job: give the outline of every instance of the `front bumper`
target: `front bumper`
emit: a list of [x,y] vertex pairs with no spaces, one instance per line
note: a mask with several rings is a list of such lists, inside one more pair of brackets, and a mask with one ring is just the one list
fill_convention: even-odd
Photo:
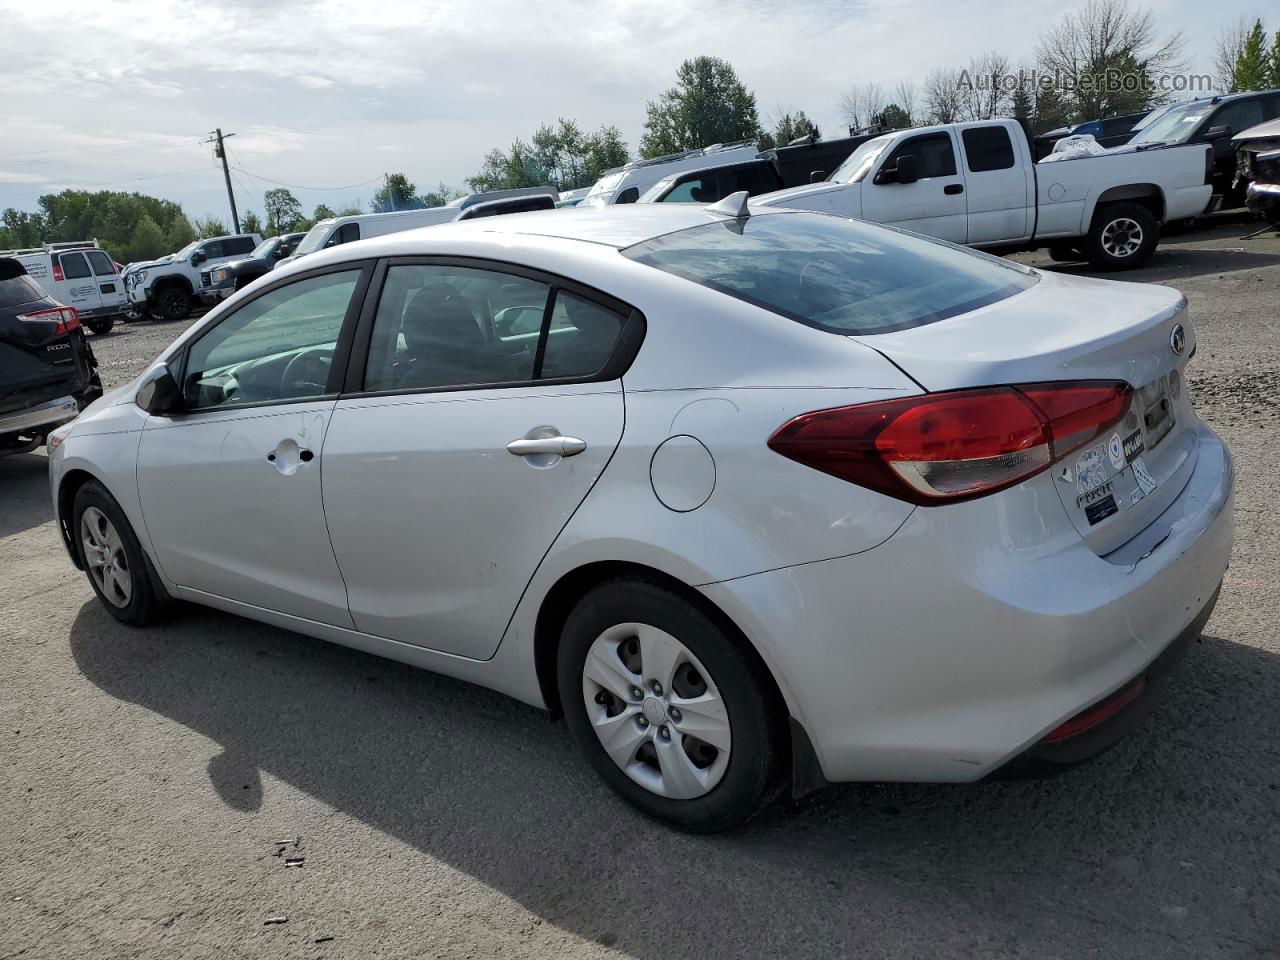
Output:
[[918,508],[886,543],[860,554],[758,574],[700,588],[751,637],[782,688],[793,715],[807,731],[826,780],[969,781],[981,778],[1040,742],[1050,731],[1139,677],[1208,608],[1225,574],[1233,540],[1231,455],[1215,434],[1201,425],[1195,469],[1182,492],[1146,530],[1163,535],[1151,548],[1130,555],[1123,547],[1104,558],[1091,551],[1068,522],[1049,473],[990,497],[939,508]]

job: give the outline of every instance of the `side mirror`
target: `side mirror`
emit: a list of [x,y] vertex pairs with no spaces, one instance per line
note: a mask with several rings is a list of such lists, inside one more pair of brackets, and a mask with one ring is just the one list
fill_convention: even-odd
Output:
[[1232,135],[1232,129],[1229,125],[1211,126],[1207,131],[1205,135],[1205,139],[1210,142],[1219,140],[1230,139]]
[[826,170],[812,170],[809,176],[809,183],[817,183],[825,181],[826,177]]
[[896,181],[901,184],[910,184],[919,181],[919,175],[916,156],[907,154],[898,158],[896,165]]
[[191,254],[190,261],[193,265],[197,265],[205,261],[207,257],[204,251],[200,250],[196,250]]
[[178,412],[182,405],[182,398],[177,381],[169,367],[164,364],[158,364],[145,374],[135,397],[136,405],[150,415],[164,415]]

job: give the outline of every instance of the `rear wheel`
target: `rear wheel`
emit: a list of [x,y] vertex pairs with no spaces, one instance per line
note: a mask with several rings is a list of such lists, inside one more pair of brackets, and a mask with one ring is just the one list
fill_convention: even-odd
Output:
[[100,336],[107,334],[113,329],[115,323],[115,319],[112,315],[108,317],[91,319],[84,322],[86,327],[93,333]]
[[1108,270],[1128,269],[1139,266],[1151,256],[1159,240],[1159,227],[1150,210],[1141,204],[1130,202],[1109,203],[1096,212],[1091,229],[1085,240],[1084,249],[1089,262],[1096,267]]
[[712,832],[737,826],[756,814],[775,796],[782,762],[781,712],[762,668],[742,650],[739,642],[697,606],[659,584],[640,580],[612,580],[586,593],[567,619],[558,656],[558,676],[563,712],[579,749],[610,787],[645,814],[692,832]]
[[155,621],[162,611],[162,600],[152,584],[145,556],[132,528],[118,504],[100,484],[90,481],[77,490],[73,506],[73,529],[88,578],[93,589],[109,612],[120,621],[136,626],[143,626]]
[[174,285],[162,288],[155,294],[151,310],[157,319],[165,321],[177,321],[187,317],[191,309],[191,297],[184,288]]

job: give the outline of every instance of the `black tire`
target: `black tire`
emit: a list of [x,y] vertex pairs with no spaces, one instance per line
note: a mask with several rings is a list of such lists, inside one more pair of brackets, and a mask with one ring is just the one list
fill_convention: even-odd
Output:
[[1051,244],[1048,248],[1048,254],[1051,259],[1056,262],[1068,262],[1079,261],[1083,259],[1083,255],[1076,246],[1069,244]]
[[[1159,225],[1149,209],[1142,204],[1131,202],[1108,203],[1096,212],[1084,245],[1084,251],[1089,262],[1097,268],[1105,270],[1130,269],[1141,265],[1152,255],[1159,241]],[[1120,254],[1116,249],[1131,246],[1131,252]]]
[[108,334],[113,329],[115,322],[115,317],[106,317],[104,318],[97,318],[85,321],[85,325],[90,331],[96,335],[101,336]]
[[151,311],[155,318],[162,321],[171,322],[186,318],[191,311],[192,299],[185,289],[176,285],[168,285],[157,291],[152,300]]
[[[741,647],[741,642],[695,604],[657,583],[639,579],[620,579],[605,582],[585,594],[566,620],[558,653],[557,668],[562,710],[577,747],[600,776],[616,793],[647,815],[678,828],[695,833],[717,832],[739,826],[758,813],[778,795],[785,758],[785,709],[763,667]],[[722,777],[707,793],[692,799],[674,799],[658,795],[633,780],[609,757],[594,730],[583,697],[583,672],[590,647],[608,628],[627,622],[652,625],[677,638],[703,666],[720,693],[727,713],[733,743]]]
[[[159,620],[164,612],[165,600],[154,587],[148,561],[128,520],[114,498],[96,481],[89,481],[79,488],[74,498],[72,514],[72,535],[92,588],[105,608],[117,619],[132,626],[146,626]],[[82,540],[82,522],[86,512],[92,507],[107,517],[118,536],[124,563],[120,564],[129,578],[130,594],[127,603],[120,605],[108,597],[92,571]]]

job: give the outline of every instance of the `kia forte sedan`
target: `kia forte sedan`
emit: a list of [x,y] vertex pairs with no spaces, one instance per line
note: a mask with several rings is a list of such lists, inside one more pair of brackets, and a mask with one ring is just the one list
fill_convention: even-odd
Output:
[[1232,463],[1222,441],[1195,416],[1183,375],[1196,346],[1184,299],[1171,289],[1053,275],[885,227],[802,211],[748,209],[741,194],[711,207],[667,204],[523,214],[406,232],[322,251],[258,280],[191,326],[138,381],[105,397],[50,439],[52,495],[65,545],[112,616],[146,625],[169,600],[191,601],[475,682],[562,715],[586,759],[612,789],[651,817],[704,832],[740,824],[777,796],[834,781],[972,781],[994,773],[1077,762],[1108,747],[1148,712],[1163,677],[1212,612],[1232,547]]

